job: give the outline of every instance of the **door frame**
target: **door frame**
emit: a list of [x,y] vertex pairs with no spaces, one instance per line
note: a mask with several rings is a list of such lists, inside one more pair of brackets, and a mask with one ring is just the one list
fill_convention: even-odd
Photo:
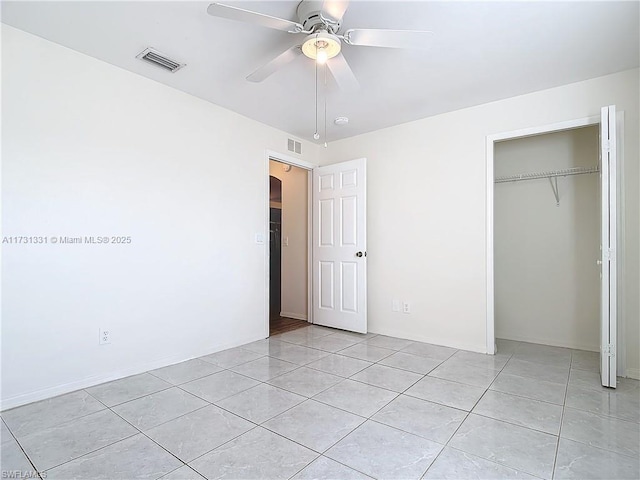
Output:
[[[600,124],[600,114],[593,116],[494,134],[486,136],[486,349],[488,354],[495,354],[495,296],[494,285],[494,147],[496,142],[568,130]],[[616,124],[618,136],[618,166],[616,182],[617,188],[617,210],[618,231],[617,260],[618,270],[617,274],[618,290],[617,300],[618,314],[618,339],[625,339],[625,318],[624,245],[624,194],[623,190],[624,150],[624,111],[617,111]],[[626,351],[624,342],[617,342],[617,360],[618,376],[626,376]]]
[[[318,165],[278,152],[270,150],[265,150],[265,170],[264,174],[265,182],[265,193],[264,197],[265,201],[264,211],[265,218],[264,231],[268,233],[269,229],[270,197],[269,172],[270,160],[271,160],[301,168],[307,171],[307,188],[308,192],[307,203],[307,323],[313,323],[313,309],[312,294],[313,290],[312,279],[312,192],[312,172]],[[269,337],[269,327],[270,319],[269,311],[270,289],[269,283],[270,267],[270,253],[269,242],[265,240],[265,289],[264,310],[265,314],[264,327],[264,339]]]

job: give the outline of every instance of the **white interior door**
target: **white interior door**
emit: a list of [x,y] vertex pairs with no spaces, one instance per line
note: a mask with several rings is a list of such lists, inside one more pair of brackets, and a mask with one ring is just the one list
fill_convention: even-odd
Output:
[[366,159],[359,159],[314,169],[313,174],[313,322],[317,324],[362,333],[367,333],[366,189]]
[[601,129],[600,136],[601,160],[600,165],[601,173],[600,177],[601,199],[601,257],[599,261],[601,265],[601,378],[603,386],[616,388],[617,363],[616,359],[617,345],[617,294],[616,277],[617,211],[616,204],[617,200],[616,183],[616,111],[615,106],[602,107],[601,114]]

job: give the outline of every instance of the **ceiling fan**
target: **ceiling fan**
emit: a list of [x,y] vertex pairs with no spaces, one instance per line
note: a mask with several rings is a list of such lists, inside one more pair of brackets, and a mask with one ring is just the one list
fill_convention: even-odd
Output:
[[218,3],[210,4],[207,11],[210,15],[257,25],[294,34],[302,34],[306,36],[300,43],[284,51],[248,76],[247,81],[260,82],[302,54],[320,63],[325,63],[341,89],[348,90],[358,89],[358,82],[341,51],[342,43],[355,46],[368,46],[394,48],[426,48],[433,33],[428,31],[372,29],[350,29],[342,31],[342,20],[349,4],[349,0],[302,0],[296,9],[299,22],[279,18],[256,12]]

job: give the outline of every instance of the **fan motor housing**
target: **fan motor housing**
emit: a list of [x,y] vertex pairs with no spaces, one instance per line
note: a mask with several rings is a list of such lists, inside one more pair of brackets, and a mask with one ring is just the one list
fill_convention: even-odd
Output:
[[302,0],[297,8],[297,15],[301,23],[306,31],[311,31],[315,32],[318,28],[326,29],[333,33],[337,32],[340,27],[341,19],[327,18],[328,24],[324,23],[321,17],[321,9],[324,1],[312,0]]

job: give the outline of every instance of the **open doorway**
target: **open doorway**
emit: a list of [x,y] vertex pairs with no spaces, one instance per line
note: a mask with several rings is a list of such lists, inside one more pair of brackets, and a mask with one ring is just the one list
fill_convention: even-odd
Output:
[[308,325],[308,270],[309,266],[308,235],[308,185],[309,170],[271,159],[269,166],[269,336],[297,329]]

